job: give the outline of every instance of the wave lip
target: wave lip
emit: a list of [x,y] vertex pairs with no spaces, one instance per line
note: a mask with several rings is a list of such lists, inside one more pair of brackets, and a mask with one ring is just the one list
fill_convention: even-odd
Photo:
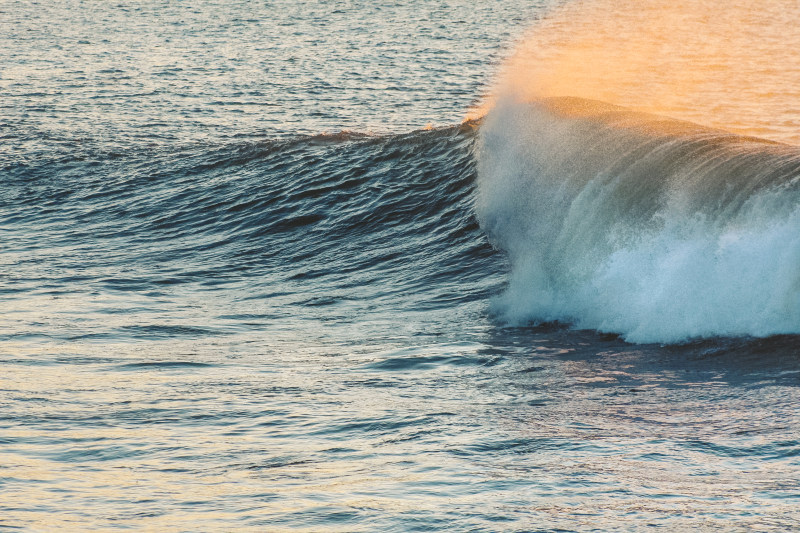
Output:
[[507,291],[493,303],[496,313],[511,323],[562,320],[579,327],[619,333],[632,342],[679,342],[690,338],[800,333],[800,148],[643,113],[608,104],[575,98],[552,98],[530,102],[502,101],[486,116],[479,138],[477,211],[481,225],[495,245],[507,252],[512,266]]

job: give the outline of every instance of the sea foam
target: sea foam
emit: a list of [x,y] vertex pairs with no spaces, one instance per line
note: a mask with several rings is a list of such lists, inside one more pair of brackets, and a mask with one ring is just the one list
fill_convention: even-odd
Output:
[[698,337],[800,333],[800,148],[733,134],[589,100],[562,97],[528,102],[510,98],[498,101],[481,126],[478,153],[478,194],[476,205],[479,220],[495,246],[507,252],[512,266],[508,288],[493,304],[496,314],[511,323],[565,321],[579,327],[619,333],[628,341],[670,343]]

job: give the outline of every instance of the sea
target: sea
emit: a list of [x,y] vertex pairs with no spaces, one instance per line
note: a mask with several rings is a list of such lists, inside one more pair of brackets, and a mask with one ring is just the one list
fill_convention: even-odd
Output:
[[0,0],[0,531],[293,531],[326,532],[785,531],[800,530],[800,104],[800,8],[794,1],[536,0],[315,0]]

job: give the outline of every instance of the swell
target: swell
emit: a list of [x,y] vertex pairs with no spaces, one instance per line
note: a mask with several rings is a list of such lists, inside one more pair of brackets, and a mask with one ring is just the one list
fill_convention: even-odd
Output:
[[7,162],[3,171],[2,220],[7,235],[4,261],[13,273],[5,289],[16,297],[85,291],[144,295],[146,304],[136,300],[136,306],[159,308],[152,300],[197,291],[226,291],[226,298],[267,309],[261,316],[290,316],[300,308],[316,317],[344,301],[354,315],[374,308],[416,310],[482,300],[497,289],[497,256],[481,231],[472,209],[475,176],[473,123],[456,127],[379,137],[350,133],[212,146],[156,147],[112,154],[107,151],[82,148],[71,157],[59,153]]
[[673,342],[699,337],[800,333],[800,148],[645,114],[594,101],[571,98],[553,98],[526,103],[511,101],[501,103],[488,115],[480,133],[478,214],[482,225],[494,243],[508,253],[512,270],[508,291],[495,302],[497,313],[511,322],[563,320],[582,327],[624,334],[625,339],[640,342]]

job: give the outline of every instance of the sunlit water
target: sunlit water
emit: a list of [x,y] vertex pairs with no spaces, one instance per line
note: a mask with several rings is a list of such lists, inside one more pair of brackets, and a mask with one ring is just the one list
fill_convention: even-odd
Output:
[[[501,185],[524,179],[523,192],[547,190],[530,177],[538,164],[576,181],[583,176],[560,159],[651,175],[662,166],[641,169],[610,150],[640,138],[602,128],[604,151],[582,154],[579,134],[552,157],[540,153],[558,131],[582,131],[583,123],[558,117],[552,122],[523,122],[534,115],[526,103],[504,108],[480,123],[460,123],[468,108],[490,91],[501,62],[553,6],[532,2],[363,4],[209,3],[0,3],[0,530],[283,531],[671,530],[784,531],[800,523],[800,342],[792,319],[797,299],[792,240],[764,267],[779,283],[760,282],[757,289],[785,302],[778,330],[758,311],[728,307],[704,323],[708,339],[694,339],[677,305],[662,307],[674,343],[630,344],[623,327],[600,333],[537,320],[536,279],[516,269],[539,225],[511,227],[509,221],[549,222],[535,213],[535,202]],[[769,176],[794,201],[793,149],[745,145],[735,156],[769,166]],[[772,336],[722,335],[714,322],[739,324],[742,311]],[[604,295],[609,321],[632,293],[657,295],[653,288]],[[493,310],[505,301],[517,302],[531,321],[510,320]],[[710,145],[738,170],[727,143]],[[613,257],[634,258],[641,248],[616,248]],[[612,195],[593,204],[599,210],[615,205]],[[647,233],[632,239],[648,254]],[[745,174],[733,181],[760,191]],[[608,213],[593,213],[587,221],[606,221]],[[687,317],[700,304],[687,298]],[[491,151],[497,138],[505,151]]]

